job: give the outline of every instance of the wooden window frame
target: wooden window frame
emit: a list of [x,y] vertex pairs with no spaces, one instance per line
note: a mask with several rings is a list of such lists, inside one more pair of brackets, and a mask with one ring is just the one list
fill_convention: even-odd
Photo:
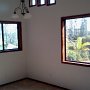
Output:
[[[66,44],[66,40],[67,42],[66,37],[66,20],[73,19],[81,18],[90,17],[90,12],[89,14],[85,14],[77,15],[69,16],[61,17],[61,62],[65,64],[77,65],[84,66],[90,66],[90,62],[76,61],[74,61],[66,60],[66,54],[67,52],[66,47],[67,49]],[[69,45],[68,43],[67,45]],[[69,49],[68,50],[69,52]],[[69,55],[69,54],[68,53],[68,55]]]
[[[0,21],[1,24],[2,34],[3,47],[3,50],[0,50],[0,53],[11,52],[18,51],[22,51],[22,33],[21,22],[13,21]],[[17,29],[18,41],[18,48],[12,49],[4,49],[4,37],[3,24],[17,24]]]

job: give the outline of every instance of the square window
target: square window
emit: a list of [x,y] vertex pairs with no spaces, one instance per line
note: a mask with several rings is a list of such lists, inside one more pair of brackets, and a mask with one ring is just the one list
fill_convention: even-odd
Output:
[[36,6],[36,1],[38,0],[29,0],[29,7]]
[[22,49],[22,38],[21,35],[22,37],[21,32],[21,22],[6,21],[0,21],[0,52],[6,52],[17,51],[21,51]]
[[46,4],[45,1],[46,0],[37,0],[37,6],[42,6]]
[[51,5],[56,4],[56,0],[47,0],[47,5]]
[[77,15],[73,16],[61,17],[61,54],[62,58],[61,59],[62,63],[77,65],[90,66],[90,14],[84,14],[82,15]]

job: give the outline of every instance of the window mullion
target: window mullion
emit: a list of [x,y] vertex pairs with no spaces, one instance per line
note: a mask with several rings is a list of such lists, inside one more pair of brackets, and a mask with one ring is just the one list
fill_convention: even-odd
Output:
[[3,52],[4,50],[4,34],[3,27],[3,23],[1,23],[2,33],[2,39],[3,45],[2,43],[3,47]]

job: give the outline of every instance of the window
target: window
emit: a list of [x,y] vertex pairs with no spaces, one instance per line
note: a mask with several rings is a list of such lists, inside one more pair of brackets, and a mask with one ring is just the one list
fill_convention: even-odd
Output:
[[36,6],[36,0],[29,0],[29,7]]
[[37,1],[37,6],[41,6],[46,4],[45,0],[37,0],[38,2]]
[[61,59],[62,63],[64,63],[78,65],[90,66],[90,14],[85,14],[81,15],[77,15],[73,16],[62,17],[61,20],[61,44],[62,42],[61,47],[61,53],[62,59],[61,57],[62,61]]
[[49,5],[47,6],[51,5],[56,4],[56,0],[29,0],[29,7],[36,6],[36,5],[38,6]]
[[21,34],[21,22],[17,22],[7,21],[0,21],[0,52],[7,52],[14,51],[18,51],[22,50],[22,40],[21,37],[22,39]]
[[51,5],[56,4],[56,0],[47,0],[47,5]]

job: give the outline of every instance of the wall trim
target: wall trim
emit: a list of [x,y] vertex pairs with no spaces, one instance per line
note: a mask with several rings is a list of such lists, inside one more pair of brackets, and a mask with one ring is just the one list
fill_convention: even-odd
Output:
[[63,87],[62,87],[55,85],[42,81],[30,78],[26,78],[34,81],[36,81],[42,83],[49,85],[60,88],[66,90],[71,90]]
[[69,89],[55,85],[42,81],[30,78],[26,77],[27,78],[24,78],[17,80],[7,83],[0,85],[0,87],[4,86],[15,83],[16,82],[21,81],[26,79],[35,81],[45,84],[56,87],[66,90],[71,90]]

